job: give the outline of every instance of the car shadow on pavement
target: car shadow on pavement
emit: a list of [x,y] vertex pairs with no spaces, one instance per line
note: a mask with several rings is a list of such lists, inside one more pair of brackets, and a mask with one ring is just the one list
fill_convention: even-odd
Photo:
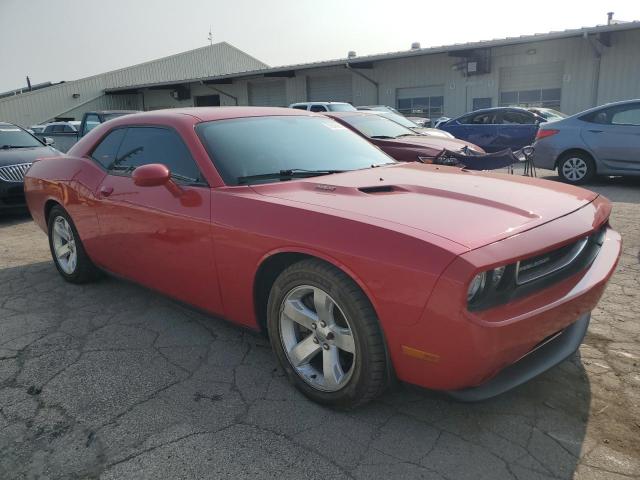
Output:
[[85,286],[65,284],[49,261],[0,270],[0,451],[0,479],[31,476],[125,478],[205,478],[216,472],[226,478],[272,477],[285,478],[414,478],[455,479],[572,478],[583,450],[591,395],[587,376],[578,355],[518,389],[482,403],[462,404],[441,394],[398,385],[369,405],[350,411],[333,410],[313,404],[288,384],[265,337],[191,310],[136,285],[110,278]]
[[15,225],[32,221],[32,219],[29,212],[25,210],[18,210],[20,211],[4,212],[0,212],[0,228],[9,227]]
[[[640,177],[613,177],[600,176],[581,186],[581,187],[592,190],[605,196],[610,200],[614,202],[619,202],[640,204]],[[540,175],[539,178],[561,182],[560,178],[551,171],[544,171],[544,174]]]

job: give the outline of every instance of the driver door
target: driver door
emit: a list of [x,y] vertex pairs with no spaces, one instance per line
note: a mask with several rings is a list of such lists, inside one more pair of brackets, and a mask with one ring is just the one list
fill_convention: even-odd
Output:
[[[165,127],[137,126],[116,130],[121,138],[116,156],[96,158],[107,170],[107,174],[98,188],[96,195],[98,199],[97,215],[100,229],[100,262],[110,271],[185,302],[216,313],[222,312],[213,253],[210,217],[210,190],[188,149],[177,132]],[[130,175],[136,167],[159,162],[168,167],[173,178],[167,185],[153,186],[137,186]]]

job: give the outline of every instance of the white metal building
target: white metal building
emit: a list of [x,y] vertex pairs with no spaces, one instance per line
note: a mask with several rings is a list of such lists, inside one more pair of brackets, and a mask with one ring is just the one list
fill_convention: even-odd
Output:
[[[257,105],[282,106],[301,101],[344,101],[359,105],[382,104],[393,106],[403,112],[434,118],[444,115],[455,116],[477,108],[505,105],[542,105],[573,113],[607,102],[640,97],[640,22],[628,22],[536,35],[427,48],[414,45],[406,51],[357,57],[352,51],[347,58],[311,63],[270,68],[255,59],[224,43],[90,78],[0,100],[0,119],[25,124],[40,122],[63,115],[79,117],[83,111],[104,106],[149,110],[163,108],[212,105]],[[88,92],[77,99],[71,97],[76,85],[87,85]]]

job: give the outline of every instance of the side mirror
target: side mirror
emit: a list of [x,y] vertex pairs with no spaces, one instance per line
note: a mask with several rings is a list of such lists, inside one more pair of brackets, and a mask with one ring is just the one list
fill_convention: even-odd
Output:
[[49,137],[43,137],[43,143],[47,146],[51,146],[55,144],[55,142],[53,138]]
[[134,170],[132,174],[133,180],[136,186],[146,187],[166,185],[170,181],[171,177],[169,169],[163,164],[148,164],[139,167]]

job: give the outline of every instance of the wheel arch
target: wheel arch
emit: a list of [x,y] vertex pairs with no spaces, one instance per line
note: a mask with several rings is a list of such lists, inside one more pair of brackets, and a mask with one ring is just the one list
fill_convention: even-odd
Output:
[[49,199],[45,202],[44,207],[44,220],[47,225],[49,221],[49,217],[50,213],[54,206],[59,206],[63,208],[64,208],[62,204],[56,200],[52,199]]
[[253,292],[254,312],[258,326],[262,332],[266,333],[267,317],[267,303],[272,286],[278,276],[287,268],[297,262],[308,259],[315,259],[330,265],[346,274],[363,292],[377,313],[376,305],[371,293],[365,284],[353,271],[337,260],[329,256],[310,250],[294,248],[284,248],[270,252],[262,257],[254,276]]

